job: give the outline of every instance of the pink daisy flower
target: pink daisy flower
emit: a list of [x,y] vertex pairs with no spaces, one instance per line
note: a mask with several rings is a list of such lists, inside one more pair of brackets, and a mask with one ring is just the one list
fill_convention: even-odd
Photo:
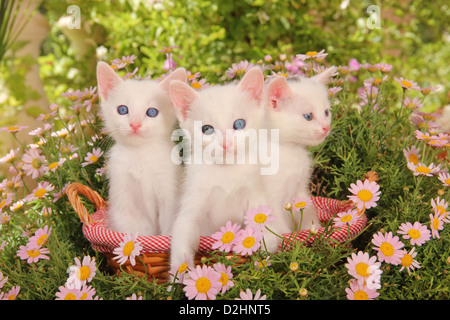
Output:
[[383,63],[378,63],[374,65],[383,73],[386,73],[390,72],[393,68],[393,66],[389,64]]
[[41,176],[46,173],[48,169],[46,165],[46,161],[45,156],[41,155],[39,149],[30,149],[22,156],[22,160],[24,164],[22,168],[26,175],[31,175],[33,179],[35,179]]
[[411,89],[420,91],[420,87],[417,84],[417,83],[411,80],[404,79],[403,77],[397,78],[398,77],[394,77],[395,81],[397,81],[405,91]]
[[14,162],[15,159],[18,154],[20,149],[18,148],[16,149],[11,149],[9,153],[5,156],[1,158],[0,159],[0,163],[10,163]]
[[427,132],[423,133],[422,131],[416,130],[415,131],[415,135],[417,139],[423,141],[427,141],[431,139],[431,135]]
[[143,300],[143,297],[141,296],[137,296],[134,292],[131,296],[126,298],[126,300]]
[[255,229],[248,227],[240,231],[236,240],[236,244],[233,250],[236,253],[243,255],[250,255],[257,251],[260,248],[263,235],[261,231]]
[[354,195],[347,197],[354,202],[359,209],[365,208],[368,209],[372,207],[377,207],[376,200],[377,202],[382,191],[378,191],[380,187],[375,181],[364,180],[364,183],[358,180],[356,184],[351,183],[351,188],[347,189]]
[[401,259],[401,266],[400,271],[404,270],[406,268],[408,272],[410,275],[410,271],[420,267],[420,265],[414,258],[416,257],[417,253],[418,252],[414,252],[415,248],[414,247],[408,252],[405,250],[403,250],[404,254],[402,258]]
[[229,80],[237,77],[241,77],[254,66],[254,65],[246,60],[242,61],[241,61],[237,64],[232,64],[232,67],[228,69],[225,73]]
[[17,250],[17,254],[21,260],[27,260],[28,265],[29,264],[38,262],[41,259],[49,260],[49,256],[45,255],[50,253],[48,249],[37,246],[32,243],[29,243],[25,246],[20,246],[18,252]]
[[211,237],[217,241],[212,244],[212,249],[217,249],[226,252],[230,252],[236,241],[237,236],[239,231],[241,227],[237,224],[232,224],[232,222],[228,221],[225,226],[226,227],[221,227],[219,232],[214,233]]
[[302,60],[306,60],[310,59],[318,61],[321,61],[327,57],[328,53],[327,52],[326,54],[324,49],[319,52],[313,51],[309,51],[304,54],[297,54],[296,57]]
[[56,294],[56,299],[54,300],[80,300],[82,296],[82,293],[80,289],[66,286],[61,286],[60,285],[59,290]]
[[432,176],[440,171],[440,165],[436,166],[432,163],[428,166],[422,163],[418,163],[416,166],[415,164],[411,162],[407,164],[408,169],[412,171],[415,176]]
[[434,238],[440,238],[439,231],[439,230],[443,230],[444,226],[444,219],[445,217],[441,215],[436,211],[435,211],[434,215],[432,214],[429,215],[430,219],[430,227],[433,239]]
[[186,285],[183,289],[186,293],[187,298],[191,300],[195,298],[195,300],[215,300],[216,296],[222,288],[222,283],[220,282],[221,274],[214,270],[212,267],[204,265],[201,267],[198,265],[195,269],[189,272],[190,279],[185,279],[182,283]]
[[406,159],[408,163],[412,163],[415,165],[417,165],[421,156],[420,153],[420,149],[414,146],[411,147],[406,149],[403,149],[403,152]]
[[8,277],[3,275],[3,274],[0,270],[0,289],[2,288],[7,281],[8,279]]
[[246,212],[245,216],[244,217],[244,224],[259,230],[264,230],[265,226],[266,223],[271,222],[275,220],[275,217],[271,215],[272,211],[272,209],[268,206],[263,206],[261,205],[256,208],[253,208]]
[[191,264],[191,258],[186,255],[185,256],[185,262],[178,266],[172,264],[171,267],[170,274],[177,277],[176,278],[177,282],[182,283],[183,283],[184,279],[184,274],[185,276],[186,272],[190,270],[189,267]]
[[345,290],[347,294],[347,299],[350,300],[372,300],[379,296],[379,293],[375,290],[377,289],[371,289],[355,280],[351,280],[350,284],[350,288],[346,288]]
[[46,181],[42,182],[39,182],[37,188],[33,189],[32,193],[28,195],[25,199],[27,201],[31,201],[39,199],[43,199],[48,196],[50,191],[54,190],[55,187],[53,185]]
[[220,274],[220,277],[219,282],[220,282],[222,286],[221,290],[222,294],[230,288],[234,286],[234,282],[229,279],[233,279],[233,275],[231,271],[231,266],[226,267],[224,264],[218,263],[213,265],[214,270]]
[[448,204],[444,199],[440,199],[440,197],[435,198],[437,199],[431,199],[431,205],[434,211],[438,213],[439,215],[444,217],[444,220],[450,212],[447,211],[448,205]]
[[240,298],[236,298],[235,300],[266,300],[266,295],[261,296],[261,289],[258,289],[255,294],[254,297],[252,292],[248,287],[245,292],[241,290],[240,293]]
[[410,239],[411,245],[415,245],[422,246],[426,241],[430,240],[431,236],[431,232],[429,231],[427,227],[417,221],[413,224],[409,223],[411,222],[402,223],[399,227],[400,230],[396,232],[403,235],[403,239]]
[[397,265],[401,263],[401,258],[403,254],[400,249],[404,247],[404,244],[400,241],[398,236],[393,236],[392,232],[389,232],[383,235],[381,232],[379,232],[373,236],[372,242],[376,247],[372,248],[378,252],[378,258],[380,262],[384,262],[393,264]]
[[85,162],[82,163],[83,168],[84,167],[91,164],[97,163],[99,159],[103,154],[104,152],[99,148],[95,149],[95,148],[91,151],[93,152],[88,152],[86,157],[84,158]]
[[93,288],[90,284],[89,286],[85,285],[83,285],[83,286],[80,290],[81,295],[79,299],[80,300],[93,300],[93,298],[96,292],[95,288]]
[[439,175],[439,179],[443,184],[445,186],[450,186],[450,174],[447,172],[440,172]]
[[46,227],[38,229],[35,233],[28,241],[36,246],[43,246],[46,244],[51,233],[52,227],[44,226]]
[[344,227],[348,225],[351,225],[355,223],[359,220],[358,211],[359,210],[353,209],[343,212],[337,214],[337,217],[334,218],[333,221],[335,227]]
[[16,300],[17,297],[20,291],[20,286],[13,286],[8,293],[3,293],[3,291],[0,295],[0,300]]
[[424,105],[422,104],[421,104],[419,99],[416,97],[415,97],[412,99],[408,97],[406,97],[403,102],[404,107],[412,110],[421,108]]
[[370,276],[374,274],[372,271],[379,268],[382,264],[380,262],[376,262],[377,259],[376,256],[370,257],[368,253],[364,253],[360,251],[356,254],[352,253],[351,257],[347,258],[348,263],[345,265],[348,270],[348,273],[356,279],[359,283],[364,284]]
[[303,196],[299,198],[294,198],[293,201],[292,207],[294,211],[299,211],[306,208],[308,206],[312,204],[312,201],[310,197],[307,197]]
[[14,134],[24,129],[26,129],[29,127],[27,126],[12,126],[10,127],[4,127],[0,128],[0,132],[5,131],[9,131],[7,132],[12,133]]
[[130,260],[131,265],[134,266],[136,263],[135,259],[140,253],[143,248],[137,240],[137,234],[125,234],[123,238],[122,242],[119,243],[119,247],[115,248],[113,252],[116,256],[112,259],[116,260],[121,265],[127,261]]
[[67,286],[74,287],[79,289],[88,282],[92,280],[95,275],[97,269],[95,265],[95,258],[91,258],[90,256],[84,256],[82,262],[76,257],[75,260],[76,265],[68,267],[69,276],[67,280]]

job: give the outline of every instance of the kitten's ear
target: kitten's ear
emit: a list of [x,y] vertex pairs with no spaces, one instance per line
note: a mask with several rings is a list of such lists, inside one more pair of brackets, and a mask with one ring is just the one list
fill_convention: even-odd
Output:
[[291,96],[292,92],[287,82],[286,77],[282,76],[278,76],[269,82],[267,89],[267,102],[269,107],[275,109],[279,107],[279,101],[287,98]]
[[337,68],[334,66],[331,67],[312,77],[310,78],[313,79],[313,80],[323,84],[327,84],[331,78],[332,77],[337,74]]
[[192,102],[196,100],[198,96],[198,93],[188,85],[186,83],[179,80],[170,81],[169,88],[169,93],[173,104],[174,104],[176,112],[178,119],[182,122],[186,120],[187,112],[190,109]]
[[110,92],[113,88],[123,81],[122,79],[106,62],[100,61],[97,65],[97,71],[98,91],[101,99],[103,100],[107,99]]
[[169,85],[172,80],[178,80],[184,82],[188,81],[187,80],[187,74],[185,68],[177,68],[177,69],[170,73],[165,79],[160,82],[160,86],[167,92],[169,92]]
[[263,100],[264,86],[264,76],[260,67],[255,67],[246,72],[246,73],[238,85],[238,89],[245,92],[249,93],[251,97],[259,103]]

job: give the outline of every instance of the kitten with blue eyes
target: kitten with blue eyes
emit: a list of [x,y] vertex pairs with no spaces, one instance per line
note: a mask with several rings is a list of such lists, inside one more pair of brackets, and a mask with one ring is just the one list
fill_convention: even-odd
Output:
[[185,69],[181,68],[174,71],[162,81],[129,79],[123,80],[106,62],[99,62],[97,68],[98,90],[101,101],[100,109],[106,131],[114,139],[114,144],[109,151],[107,157],[107,176],[109,180],[108,213],[107,227],[115,232],[136,233],[140,235],[170,235],[177,208],[177,187],[180,177],[180,166],[173,163],[171,156],[173,145],[170,136],[176,124],[175,111],[168,93],[169,85],[172,80],[185,81],[187,77]]
[[[286,203],[290,202],[295,198],[310,197],[310,182],[312,171],[312,161],[307,146],[316,146],[323,142],[330,132],[331,120],[331,113],[326,84],[336,71],[336,67],[331,67],[326,70],[310,78],[298,77],[287,79],[283,76],[278,76],[269,82],[266,92],[267,114],[269,126],[273,129],[279,129],[279,153],[280,159],[279,170],[276,174],[264,176],[264,183],[267,189],[270,205],[274,210],[283,211]],[[302,229],[310,229],[314,223],[315,227],[320,225],[313,206],[309,206],[304,211],[302,223]],[[301,217],[297,216],[295,221],[299,222]],[[282,216],[281,211],[277,216]]]
[[263,103],[264,77],[260,68],[250,69],[238,84],[231,84],[210,87],[197,92],[184,83],[174,80],[170,85],[170,94],[175,107],[181,128],[187,132],[187,136],[201,136],[201,147],[204,152],[202,162],[195,161],[195,154],[191,162],[186,164],[179,212],[174,225],[174,230],[171,242],[171,265],[179,266],[188,258],[192,258],[198,248],[200,236],[209,236],[216,232],[229,221],[242,225],[246,211],[259,205],[264,205],[266,201],[262,187],[259,164],[230,162],[225,159],[235,157],[240,151],[248,152],[249,144],[238,143],[239,139],[253,130],[258,130],[263,125],[264,109]]

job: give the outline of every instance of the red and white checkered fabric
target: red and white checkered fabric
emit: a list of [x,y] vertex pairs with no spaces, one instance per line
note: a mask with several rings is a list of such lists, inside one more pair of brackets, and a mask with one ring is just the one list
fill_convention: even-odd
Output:
[[[119,246],[126,234],[113,231],[106,228],[106,217],[107,213],[103,208],[92,214],[92,223],[83,225],[83,233],[85,237],[91,244],[93,248],[103,253],[110,253]],[[348,210],[349,208],[337,200],[319,197],[313,197],[312,201],[317,210],[318,217],[321,222],[326,222],[338,213]],[[168,253],[170,249],[171,236],[138,236],[137,240],[143,247],[141,253]],[[350,232],[347,231],[347,227],[335,230],[327,236],[335,241],[342,242],[346,240],[348,236],[352,238],[358,235],[363,229],[367,221],[365,214],[356,223],[350,226]],[[198,252],[203,253],[214,251],[211,247],[215,240],[208,236],[201,236]],[[292,234],[284,234],[283,236],[289,241],[306,240],[309,235],[309,230],[302,230],[293,238]],[[312,243],[316,237],[326,231],[324,227],[320,227],[317,235],[308,238],[307,243]]]

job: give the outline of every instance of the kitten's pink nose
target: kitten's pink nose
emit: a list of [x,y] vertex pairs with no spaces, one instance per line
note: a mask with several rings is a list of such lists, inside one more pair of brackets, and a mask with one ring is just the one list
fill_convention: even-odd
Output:
[[134,133],[137,133],[138,129],[143,125],[139,122],[131,122],[130,125],[131,128],[133,129]]
[[329,132],[330,128],[329,124],[328,126],[324,126],[323,129],[324,132],[327,133]]

